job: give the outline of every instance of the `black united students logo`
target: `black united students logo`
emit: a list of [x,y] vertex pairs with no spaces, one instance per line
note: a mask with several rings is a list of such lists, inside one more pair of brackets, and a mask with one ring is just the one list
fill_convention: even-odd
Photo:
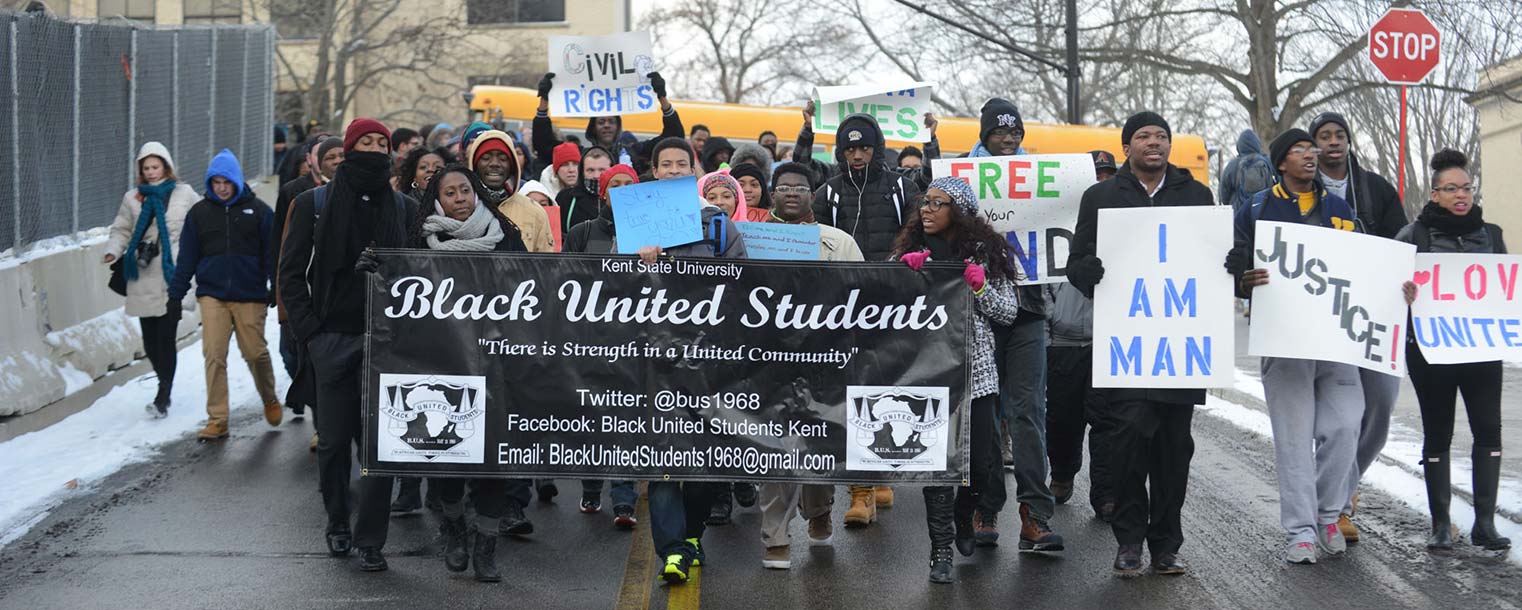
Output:
[[951,431],[949,425],[949,390],[945,387],[847,386],[848,426],[847,469],[870,471],[945,471]]
[[380,374],[377,460],[389,462],[428,462],[480,464],[484,462],[485,396],[485,378],[476,376],[416,375]]

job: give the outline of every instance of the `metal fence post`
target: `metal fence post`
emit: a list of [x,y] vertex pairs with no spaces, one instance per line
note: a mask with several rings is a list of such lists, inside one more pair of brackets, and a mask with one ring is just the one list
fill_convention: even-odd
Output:
[[73,164],[72,191],[72,232],[77,232],[79,228],[79,194],[80,168],[79,145],[81,70],[81,48],[82,26],[77,23],[74,27],[73,48],[73,79],[72,112],[72,145],[70,153]]
[[[261,72],[262,79],[266,86],[268,119],[274,122],[278,110],[276,103],[276,92],[278,76],[274,58],[276,47],[276,31],[273,25],[265,30],[266,54],[263,58],[263,64],[267,72]],[[266,130],[267,149],[273,149],[273,129]],[[267,174],[276,174],[280,168],[273,166],[273,160],[272,164]],[[294,149],[293,148],[289,133],[287,133],[287,151]]]
[[216,96],[217,88],[216,77],[218,65],[217,60],[217,28],[211,27],[211,34],[210,57],[208,64],[208,80],[210,84],[210,90],[208,98],[210,101],[208,113],[209,117],[208,144],[206,155],[208,162],[216,152],[216,130],[217,100]]
[[18,22],[13,20],[9,24],[10,32],[9,45],[10,71],[11,79],[9,92],[13,101],[10,119],[10,129],[12,134],[10,155],[13,180],[13,226],[14,237],[12,248],[18,248],[21,244],[21,179],[19,141],[19,117],[21,102],[19,94],[17,52]]
[[[242,49],[242,94],[240,95],[239,132],[238,148],[240,158],[245,159],[245,163],[253,160],[246,146],[247,119],[247,101],[251,91],[249,85],[248,50],[250,37],[245,33]],[[260,166],[247,166],[251,168]]]
[[[128,79],[129,86],[128,99],[128,125],[127,154],[129,158],[135,158],[136,138],[135,128],[138,73],[138,30],[134,27],[131,32],[129,51],[130,57]],[[129,173],[130,184],[136,183],[137,177],[137,170],[135,162]]]
[[179,30],[174,30],[171,35],[172,58],[171,77],[171,114],[170,127],[173,150],[172,154],[180,154],[180,147],[179,80],[180,59],[179,54]]

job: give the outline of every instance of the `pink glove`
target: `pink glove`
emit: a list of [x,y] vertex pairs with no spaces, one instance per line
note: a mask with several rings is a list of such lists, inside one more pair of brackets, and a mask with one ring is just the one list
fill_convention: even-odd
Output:
[[974,292],[979,292],[984,288],[986,281],[986,272],[982,266],[969,261],[964,271],[964,279]]
[[920,250],[922,251],[906,253],[899,259],[912,269],[917,271],[921,269],[926,260],[930,259],[930,254],[928,250]]

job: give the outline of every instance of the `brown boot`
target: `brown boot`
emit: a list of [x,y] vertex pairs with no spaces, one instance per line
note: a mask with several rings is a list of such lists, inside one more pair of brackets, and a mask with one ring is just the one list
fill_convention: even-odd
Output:
[[872,486],[850,486],[851,504],[844,516],[844,525],[849,528],[867,526],[876,520],[876,512],[875,493]]
[[876,507],[882,509],[892,508],[894,501],[894,493],[891,487],[887,486],[877,486],[873,487]]
[[272,401],[264,405],[264,415],[270,426],[279,426],[283,419],[282,405],[277,401]]
[[209,420],[204,428],[198,432],[198,436],[199,440],[205,441],[225,438],[229,436],[228,426],[226,420]]

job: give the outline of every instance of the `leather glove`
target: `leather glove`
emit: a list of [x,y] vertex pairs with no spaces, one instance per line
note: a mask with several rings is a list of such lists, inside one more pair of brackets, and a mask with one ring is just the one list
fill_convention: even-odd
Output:
[[355,271],[365,273],[377,273],[380,260],[372,248],[366,248],[357,259],[354,267]]
[[666,82],[662,76],[657,72],[650,72],[648,76],[651,86],[658,99],[667,97]]
[[1234,275],[1239,276],[1244,272],[1253,267],[1246,244],[1238,244],[1229,250],[1226,256],[1224,265],[1226,270]]
[[964,270],[964,279],[969,286],[976,293],[982,291],[986,284],[986,272],[982,266],[973,262],[969,259]]
[[917,271],[921,269],[926,260],[930,259],[930,254],[928,250],[922,250],[917,252],[911,252],[900,256],[900,260],[912,269]]
[[537,84],[537,94],[539,98],[548,100],[549,95],[553,85],[554,73],[546,73]]

